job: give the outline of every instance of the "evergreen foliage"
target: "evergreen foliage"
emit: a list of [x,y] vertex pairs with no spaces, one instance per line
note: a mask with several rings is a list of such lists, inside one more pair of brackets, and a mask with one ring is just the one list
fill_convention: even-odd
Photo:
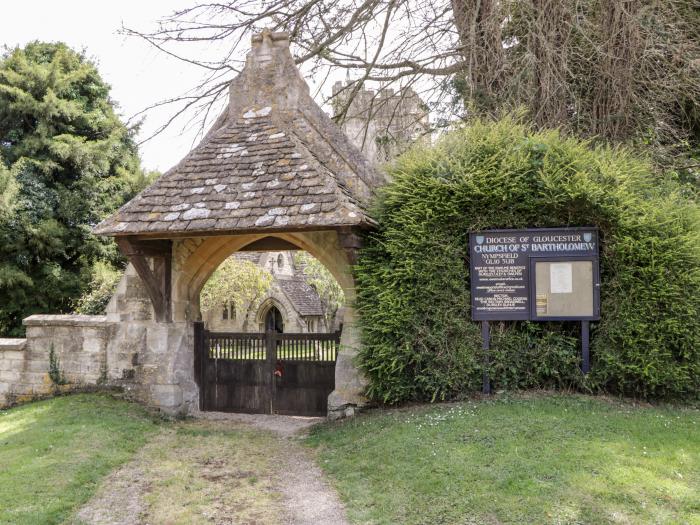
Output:
[[119,282],[124,272],[108,263],[103,261],[98,261],[93,265],[92,277],[88,286],[84,293],[75,301],[74,308],[74,312],[79,314],[94,315],[99,315],[104,314],[107,306],[114,293]]
[[49,351],[49,369],[48,374],[53,384],[59,386],[67,384],[67,381],[60,366],[60,361],[57,355],[56,355],[53,343],[50,344]]
[[62,44],[33,42],[22,49],[12,49],[0,58],[0,188],[3,192],[0,204],[0,333],[8,335],[21,334],[21,319],[33,313],[67,311],[90,280],[91,269],[97,260],[118,261],[117,251],[111,241],[96,238],[89,230],[92,226],[135,194],[146,183],[131,134],[115,113],[108,86],[101,78],[94,64],[83,55]]
[[605,391],[643,397],[698,397],[700,382],[700,211],[692,189],[670,175],[655,174],[648,163],[624,149],[596,148],[553,131],[537,132],[508,118],[493,124],[479,122],[446,135],[435,147],[416,149],[404,155],[388,170],[393,181],[382,190],[374,215],[380,222],[379,232],[369,235],[357,266],[358,300],[364,343],[359,362],[370,381],[369,396],[384,402],[453,398],[480,389],[483,362],[478,324],[470,320],[468,232],[482,229],[575,226],[597,226],[601,236],[601,321],[591,324],[592,373],[585,378],[579,371],[579,323],[493,322],[491,376],[497,389],[537,388],[574,388],[591,391]]

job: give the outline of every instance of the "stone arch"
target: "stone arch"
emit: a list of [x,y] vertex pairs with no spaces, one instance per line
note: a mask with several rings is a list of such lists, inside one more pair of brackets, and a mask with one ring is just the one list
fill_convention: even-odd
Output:
[[277,309],[282,316],[284,327],[285,325],[285,331],[289,331],[288,327],[294,326],[293,325],[290,313],[287,307],[273,295],[273,296],[268,297],[258,305],[255,313],[254,320],[257,327],[262,327],[264,325],[267,314],[273,307]]
[[[340,348],[336,364],[336,386],[328,401],[329,417],[341,417],[353,414],[355,410],[366,402],[363,393],[367,383],[355,365],[355,358],[360,346],[360,338],[353,306],[356,294],[351,269],[352,261],[341,234],[337,230],[273,233],[201,237],[195,242],[190,241],[176,242],[173,253],[175,261],[172,279],[173,322],[189,324],[199,318],[199,294],[202,287],[220,264],[233,253],[256,241],[270,236],[290,243],[307,252],[317,259],[330,271],[344,291],[347,305],[344,314]],[[192,357],[182,356],[186,361]]]
[[[281,333],[285,333],[285,323],[281,313],[279,309],[274,305],[270,305],[266,312],[265,317],[265,331],[270,331],[270,330]],[[287,326],[287,331],[289,331],[289,327]]]
[[355,297],[354,283],[351,271],[351,264],[339,241],[337,232],[331,230],[319,232],[260,234],[229,236],[215,236],[203,238],[193,251],[183,257],[173,276],[173,312],[175,321],[193,321],[199,319],[199,292],[211,275],[226,258],[250,244],[266,237],[275,237],[291,243],[315,257],[331,272],[344,291],[348,303],[352,302]]

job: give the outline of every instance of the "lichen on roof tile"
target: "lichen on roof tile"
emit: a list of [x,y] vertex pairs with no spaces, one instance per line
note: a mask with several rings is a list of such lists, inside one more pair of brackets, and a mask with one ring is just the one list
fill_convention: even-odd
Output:
[[[115,213],[96,226],[95,233],[106,235],[124,235],[142,232],[176,234],[207,231],[211,233],[272,229],[291,230],[313,227],[341,227],[374,224],[366,210],[375,187],[381,179],[366,160],[310,97],[308,87],[298,73],[284,36],[277,36],[268,47],[269,59],[258,57],[259,48],[255,44],[244,69],[232,82],[229,106],[212,131],[175,166]],[[290,96],[278,96],[286,90]]]

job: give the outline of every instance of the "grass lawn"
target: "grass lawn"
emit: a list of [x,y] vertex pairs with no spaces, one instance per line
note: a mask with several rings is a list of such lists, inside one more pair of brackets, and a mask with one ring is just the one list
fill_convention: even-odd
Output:
[[108,395],[81,394],[32,403],[7,410],[0,410],[0,523],[25,524],[47,524],[60,523],[93,494],[100,480],[115,467],[130,459],[152,433],[158,429],[158,423],[138,406],[114,399]]
[[141,406],[101,394],[80,394],[50,399],[0,411],[0,524],[42,525],[49,524],[81,525],[104,519],[105,512],[116,519],[115,523],[136,521],[153,525],[188,525],[204,523],[242,523],[275,524],[283,521],[279,492],[273,483],[285,450],[277,436],[228,421],[164,420],[150,416]]
[[643,407],[585,396],[537,395],[405,409],[369,412],[353,419],[318,426],[307,441],[318,448],[320,464],[333,479],[354,523],[391,524],[418,524],[581,523],[585,524],[614,523],[700,523],[700,411],[694,409]]

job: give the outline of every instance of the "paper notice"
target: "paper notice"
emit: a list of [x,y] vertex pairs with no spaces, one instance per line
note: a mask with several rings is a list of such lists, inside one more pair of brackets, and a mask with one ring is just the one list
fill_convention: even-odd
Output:
[[550,263],[550,293],[572,293],[572,263]]
[[547,313],[547,294],[537,294],[536,299],[536,313],[539,315],[543,315]]

